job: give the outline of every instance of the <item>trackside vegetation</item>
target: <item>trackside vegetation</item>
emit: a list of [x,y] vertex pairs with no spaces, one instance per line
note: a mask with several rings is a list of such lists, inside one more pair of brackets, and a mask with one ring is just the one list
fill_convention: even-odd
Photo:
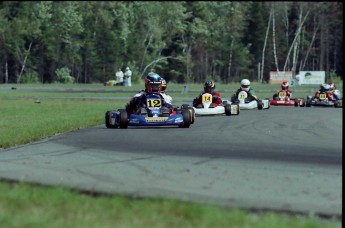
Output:
[[[68,188],[49,186],[43,186],[31,183],[23,183],[0,178],[0,228],[45,227],[54,228],[67,227],[79,228],[120,227],[148,227],[152,228],[191,227],[241,227],[288,228],[292,227],[315,228],[339,228],[343,225],[338,218],[322,218],[315,215],[295,215],[272,212],[257,212],[226,208],[219,206],[186,202],[156,198],[133,199],[122,195],[95,195],[83,193]],[[0,84],[0,157],[2,150],[66,132],[73,131],[83,128],[104,124],[104,114],[106,110],[122,108],[131,97],[143,88],[143,84],[135,84],[131,87],[106,87],[101,84],[78,85],[74,84]],[[203,84],[168,84],[168,91],[177,103],[183,100],[191,100],[202,90]],[[279,89],[279,85],[258,84],[253,83],[252,87],[257,91],[259,97],[272,97],[273,92]],[[216,84],[217,88],[225,99],[232,95],[240,84]],[[319,86],[303,86],[292,88],[303,98],[314,93]],[[342,92],[342,81],[336,85]]]

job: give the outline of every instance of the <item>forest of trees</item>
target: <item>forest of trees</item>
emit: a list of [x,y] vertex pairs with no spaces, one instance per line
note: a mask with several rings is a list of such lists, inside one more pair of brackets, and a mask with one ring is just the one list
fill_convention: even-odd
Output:
[[102,82],[109,79],[114,79],[116,68],[129,66],[133,72],[133,82],[141,79],[152,67],[168,81],[179,83],[193,82],[199,83],[209,78],[222,83],[236,82],[245,77],[251,80],[268,82],[270,71],[292,71],[294,76],[300,71],[320,71],[333,72],[343,78],[343,2],[273,2],[187,1],[165,2],[113,1],[1,1],[0,8],[0,83],[22,83],[33,82],[50,83],[58,81],[65,75],[72,76],[74,83],[85,83]]

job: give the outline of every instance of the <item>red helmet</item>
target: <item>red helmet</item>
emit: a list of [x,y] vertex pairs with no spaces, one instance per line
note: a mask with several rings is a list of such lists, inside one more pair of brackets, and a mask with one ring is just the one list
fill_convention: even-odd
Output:
[[283,81],[281,85],[282,90],[288,90],[289,86],[289,83],[287,81]]

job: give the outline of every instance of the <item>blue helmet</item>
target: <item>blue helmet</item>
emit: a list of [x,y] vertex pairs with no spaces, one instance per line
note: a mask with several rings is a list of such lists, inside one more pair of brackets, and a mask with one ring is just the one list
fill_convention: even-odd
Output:
[[151,93],[159,93],[161,91],[162,87],[162,79],[158,74],[151,72],[146,76],[145,81],[145,88],[146,92]]

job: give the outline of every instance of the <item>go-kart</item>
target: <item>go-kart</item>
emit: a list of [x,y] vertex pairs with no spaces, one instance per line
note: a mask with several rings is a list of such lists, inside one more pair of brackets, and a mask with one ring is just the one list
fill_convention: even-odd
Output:
[[332,92],[329,91],[323,92],[318,91],[315,95],[316,96],[307,96],[306,105],[306,107],[317,106],[341,108],[342,106],[342,100],[340,96],[340,92],[337,90],[333,93],[338,95],[338,99],[335,99]]
[[224,115],[228,116],[233,115],[239,115],[240,111],[239,105],[235,104],[231,105],[231,102],[227,100],[222,100],[222,103],[218,105],[214,103],[212,103],[212,94],[208,93],[204,93],[201,98],[202,102],[199,106],[195,107],[193,107],[196,116],[213,115]]
[[253,97],[250,98],[249,96],[251,96],[247,91],[243,90],[241,90],[236,97],[235,95],[231,97],[231,104],[239,104],[240,109],[242,110],[257,109],[261,110],[264,109],[268,109],[270,108],[270,104],[269,99],[256,99]]
[[187,105],[183,105],[182,108],[174,107],[172,112],[167,108],[163,106],[164,100],[160,94],[157,93],[147,94],[146,100],[146,104],[139,109],[137,113],[133,114],[127,113],[126,109],[110,110],[105,112],[105,126],[108,128],[128,128],[128,126],[164,126],[173,125],[184,128],[189,128],[194,122],[195,115],[193,109]]
[[270,105],[277,106],[292,106],[299,107],[297,106],[304,107],[305,105],[305,103],[303,99],[301,98],[289,98],[286,93],[286,91],[282,90],[277,94],[274,94],[272,100],[270,100]]

